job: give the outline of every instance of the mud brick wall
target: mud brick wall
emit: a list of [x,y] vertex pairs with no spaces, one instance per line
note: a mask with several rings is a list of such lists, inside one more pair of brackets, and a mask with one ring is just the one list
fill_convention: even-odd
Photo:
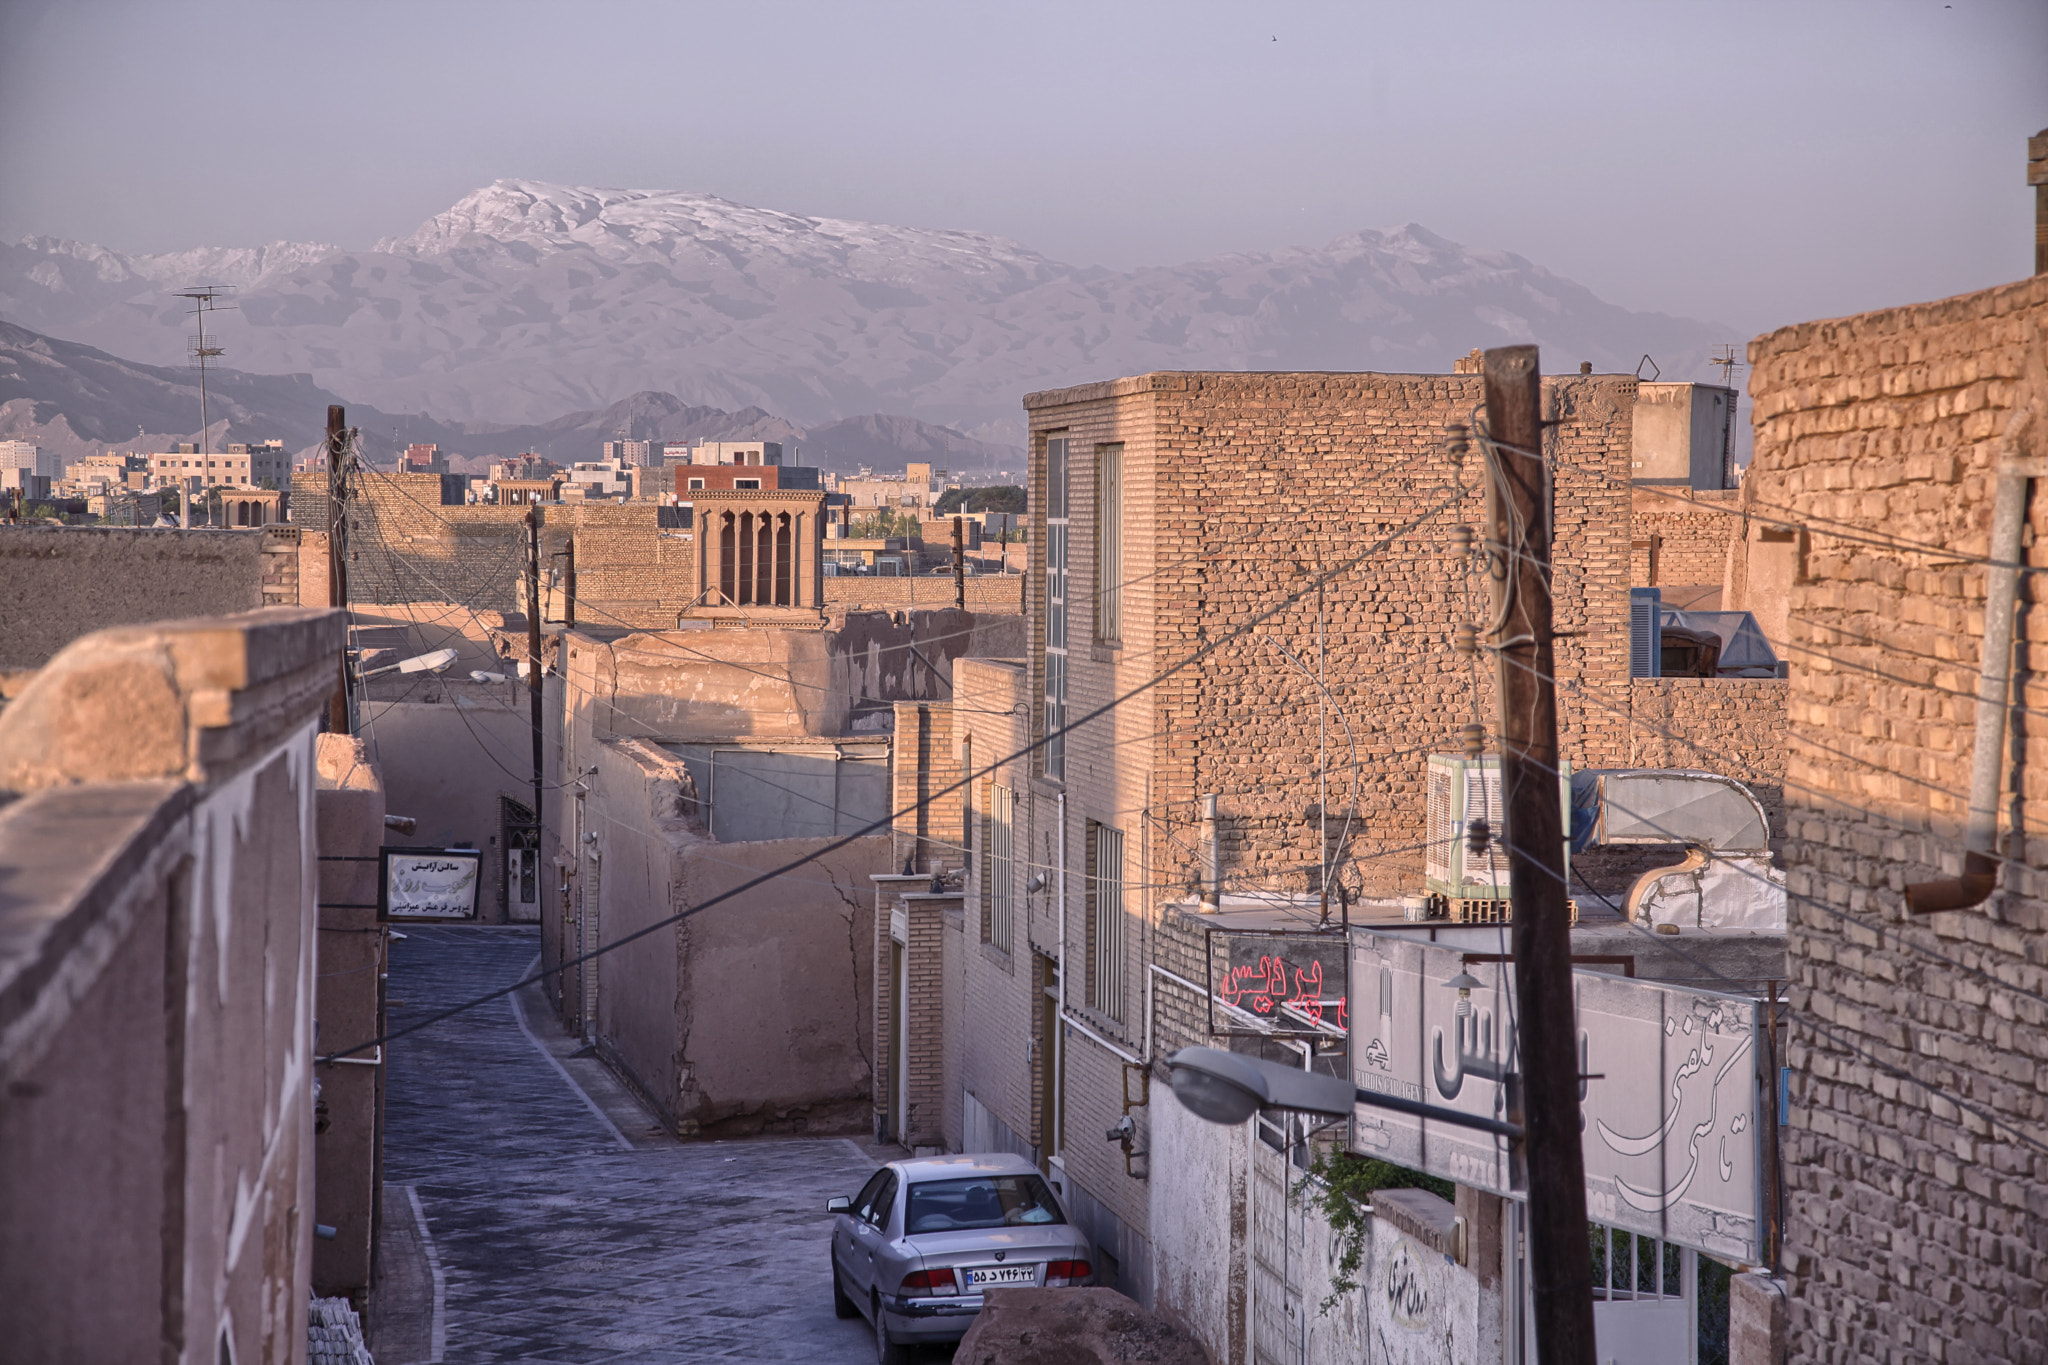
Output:
[[1787,752],[1785,724],[1788,681],[1780,679],[1635,678],[1630,681],[1632,727],[1630,767],[1698,769],[1733,777],[1749,786],[1766,810],[1774,837],[1784,835],[1784,781]]
[[[352,602],[461,601],[477,611],[524,611],[522,575],[528,558],[525,506],[442,505],[440,475],[365,474],[349,506],[348,578]],[[672,629],[678,612],[696,593],[693,533],[660,526],[656,503],[547,504],[543,509],[542,553],[549,573],[565,567],[559,556],[573,537],[576,553],[578,621],[598,628]],[[326,475],[315,472],[294,475],[293,515],[304,529],[318,531],[328,526]]]
[[[1791,1280],[1791,1358],[1810,1361],[2048,1361],[2048,1004],[2048,904],[2048,754],[2038,716],[2048,712],[2048,680],[2041,671],[2048,616],[2037,577],[2026,580],[2016,656],[2018,715],[2008,776],[2019,830],[1989,906],[1907,919],[1903,886],[1958,871],[1984,600],[1980,557],[1987,551],[1996,440],[2017,406],[2035,412],[2032,456],[2048,455],[2039,425],[2048,402],[2039,367],[2048,349],[2048,276],[1934,303],[1791,327],[1751,342],[1757,457],[1748,477],[1757,506],[1808,526],[1787,632],[1803,651],[1789,681],[1788,831],[1791,1113],[1786,1138],[1786,1261]],[[2028,562],[2048,567],[2048,499],[2035,492]]]
[[1638,489],[1633,496],[1633,537],[1630,585],[1635,586],[1718,586],[1724,582],[1730,544],[1739,538],[1744,521],[1738,513],[1738,490],[1697,490],[1674,487],[1649,491]]
[[300,569],[300,533],[297,527],[272,525],[263,529],[263,540],[261,554],[261,601],[264,606],[300,605],[299,573]]
[[[834,576],[823,578],[826,611],[835,615],[853,610],[933,609],[952,606],[955,601],[955,580],[949,575],[926,575],[916,577]],[[1019,613],[1023,606],[1023,579],[1019,576],[970,576],[965,583],[967,609],[979,613]]]

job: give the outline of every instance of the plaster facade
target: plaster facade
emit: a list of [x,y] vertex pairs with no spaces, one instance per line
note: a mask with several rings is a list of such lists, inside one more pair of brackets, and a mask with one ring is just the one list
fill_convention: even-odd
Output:
[[9,868],[0,939],[0,1197],[10,1232],[0,1245],[0,1328],[13,1360],[299,1361],[305,1359],[314,1215],[313,1051],[317,921],[314,731],[343,638],[339,614],[293,608],[105,631],[71,643],[0,714],[0,788],[16,797],[0,809],[0,862]]

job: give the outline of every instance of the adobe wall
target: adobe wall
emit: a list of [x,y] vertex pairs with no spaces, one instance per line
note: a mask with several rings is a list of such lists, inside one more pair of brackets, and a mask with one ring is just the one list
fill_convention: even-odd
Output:
[[1774,836],[1784,835],[1784,785],[1787,756],[1786,708],[1789,683],[1784,679],[1698,678],[1631,678],[1631,767],[1698,769],[1733,777],[1747,785],[1763,804]]
[[[826,612],[836,614],[857,610],[895,611],[910,608],[922,610],[950,608],[955,604],[955,581],[951,575],[926,574],[913,577],[889,577],[866,575],[827,576],[823,580]],[[975,575],[965,580],[966,609],[978,613],[1020,613],[1023,607],[1023,575]]]
[[305,1350],[313,1231],[313,998],[317,932],[314,732],[345,630],[339,614],[291,608],[96,632],[60,652],[0,714],[0,788],[18,796],[0,808],[0,864],[9,870],[0,916],[0,1203],[8,1222],[0,1244],[0,1333],[10,1357],[28,1360],[301,1359]]
[[[349,597],[354,602],[381,604],[457,600],[477,610],[524,611],[521,577],[529,554],[525,506],[442,505],[439,474],[365,473],[350,509]],[[657,503],[552,503],[543,507],[542,553],[550,571],[565,567],[557,557],[573,537],[576,547],[578,620],[609,629],[672,629],[677,614],[696,592],[693,532],[660,527]],[[292,513],[301,530],[323,534],[329,522],[325,474],[295,474]]]
[[1631,587],[1719,587],[1725,580],[1731,543],[1741,538],[1743,522],[1738,512],[1738,490],[1696,490],[1680,487],[1660,487],[1653,491],[1637,488],[1632,499]]
[[246,612],[271,603],[265,573],[274,571],[263,530],[196,530],[0,525],[0,634],[0,672],[38,668],[72,640],[99,629],[183,618]]
[[[483,851],[479,892],[479,918],[486,923],[533,917],[519,907],[501,907],[505,867],[501,797],[531,807],[531,718],[523,696],[508,704],[508,687],[479,687],[459,683],[443,690],[444,700],[434,702],[362,700],[359,709],[361,734],[372,744],[390,813],[414,818],[419,823],[412,834],[392,836],[392,842],[427,848],[472,845]],[[551,830],[558,828],[556,812],[544,808],[543,819]],[[553,805],[557,797],[550,791],[546,804]]]
[[[580,861],[584,914],[594,916],[592,942],[611,943],[696,905],[702,912],[598,959],[595,1014],[599,1049],[679,1136],[707,1138],[865,1132],[869,1126],[875,1059],[871,1014],[873,903],[869,874],[886,870],[890,840],[877,834],[828,852],[829,839],[794,839],[720,843],[705,838],[677,802],[677,767],[637,741],[599,743],[583,827],[596,837]],[[713,906],[710,902],[762,873],[805,858],[800,869]]]
[[[2048,910],[2048,752],[2031,717],[2016,720],[2010,814],[2025,831],[1989,905],[1907,919],[1903,886],[1956,872],[1970,761],[1984,582],[1996,440],[2021,405],[2035,414],[2030,454],[2048,455],[2040,424],[2048,399],[2040,367],[2048,345],[2048,276],[1971,295],[1783,329],[1750,343],[1758,440],[1750,475],[1756,505],[1807,527],[1787,633],[1813,652],[1795,655],[1786,710],[1795,736],[1786,773],[1791,1004],[1786,1250],[1793,1359],[1982,1362],[2040,1359],[2048,1321],[2039,1285],[2048,1249],[2048,1095],[2039,1082],[2048,1061],[2048,972],[2040,953]],[[2036,715],[2048,708],[2048,683],[2035,666],[2048,615],[2037,585],[2022,597],[2016,699]],[[2047,566],[2048,500],[2035,491],[2028,563]]]
[[[318,911],[321,934],[314,1014],[324,1049],[350,1048],[382,1033],[381,983],[389,941],[373,907],[378,899],[378,849],[385,843],[385,794],[364,739],[324,732],[314,737],[317,778],[315,816],[320,850]],[[315,1065],[319,1089],[313,1147],[316,1222],[336,1230],[332,1238],[315,1238],[312,1247],[312,1285],[318,1298],[365,1292],[371,1287],[378,1199],[384,1068],[337,1062]]]

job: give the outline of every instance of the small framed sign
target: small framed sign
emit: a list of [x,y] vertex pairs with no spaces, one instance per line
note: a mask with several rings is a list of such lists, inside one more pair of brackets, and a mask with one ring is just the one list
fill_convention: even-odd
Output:
[[388,920],[476,920],[478,913],[481,855],[480,849],[427,849],[386,847],[381,849],[380,916]]

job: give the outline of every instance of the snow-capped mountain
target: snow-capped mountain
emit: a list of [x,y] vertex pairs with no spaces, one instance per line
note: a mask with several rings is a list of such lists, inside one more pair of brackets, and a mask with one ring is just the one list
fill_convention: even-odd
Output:
[[246,371],[310,374],[319,385],[388,411],[423,411],[451,421],[535,422],[569,410],[596,410],[646,389],[729,410],[757,406],[809,425],[876,411],[905,413],[1011,443],[1019,438],[1021,395],[1038,389],[1158,369],[1362,369],[1441,372],[1472,347],[1535,339],[1554,368],[1632,369],[1647,351],[1669,372],[1687,373],[1724,334],[1699,322],[1623,310],[1511,253],[1468,249],[1413,225],[1302,248],[1118,272],[1061,265],[1003,237],[796,216],[701,195],[499,181],[468,196],[411,233],[360,252],[305,242],[139,256],[43,237],[0,246],[0,319],[152,363],[181,363],[191,319],[169,290],[197,283],[235,283],[237,311],[214,319],[230,365]]

